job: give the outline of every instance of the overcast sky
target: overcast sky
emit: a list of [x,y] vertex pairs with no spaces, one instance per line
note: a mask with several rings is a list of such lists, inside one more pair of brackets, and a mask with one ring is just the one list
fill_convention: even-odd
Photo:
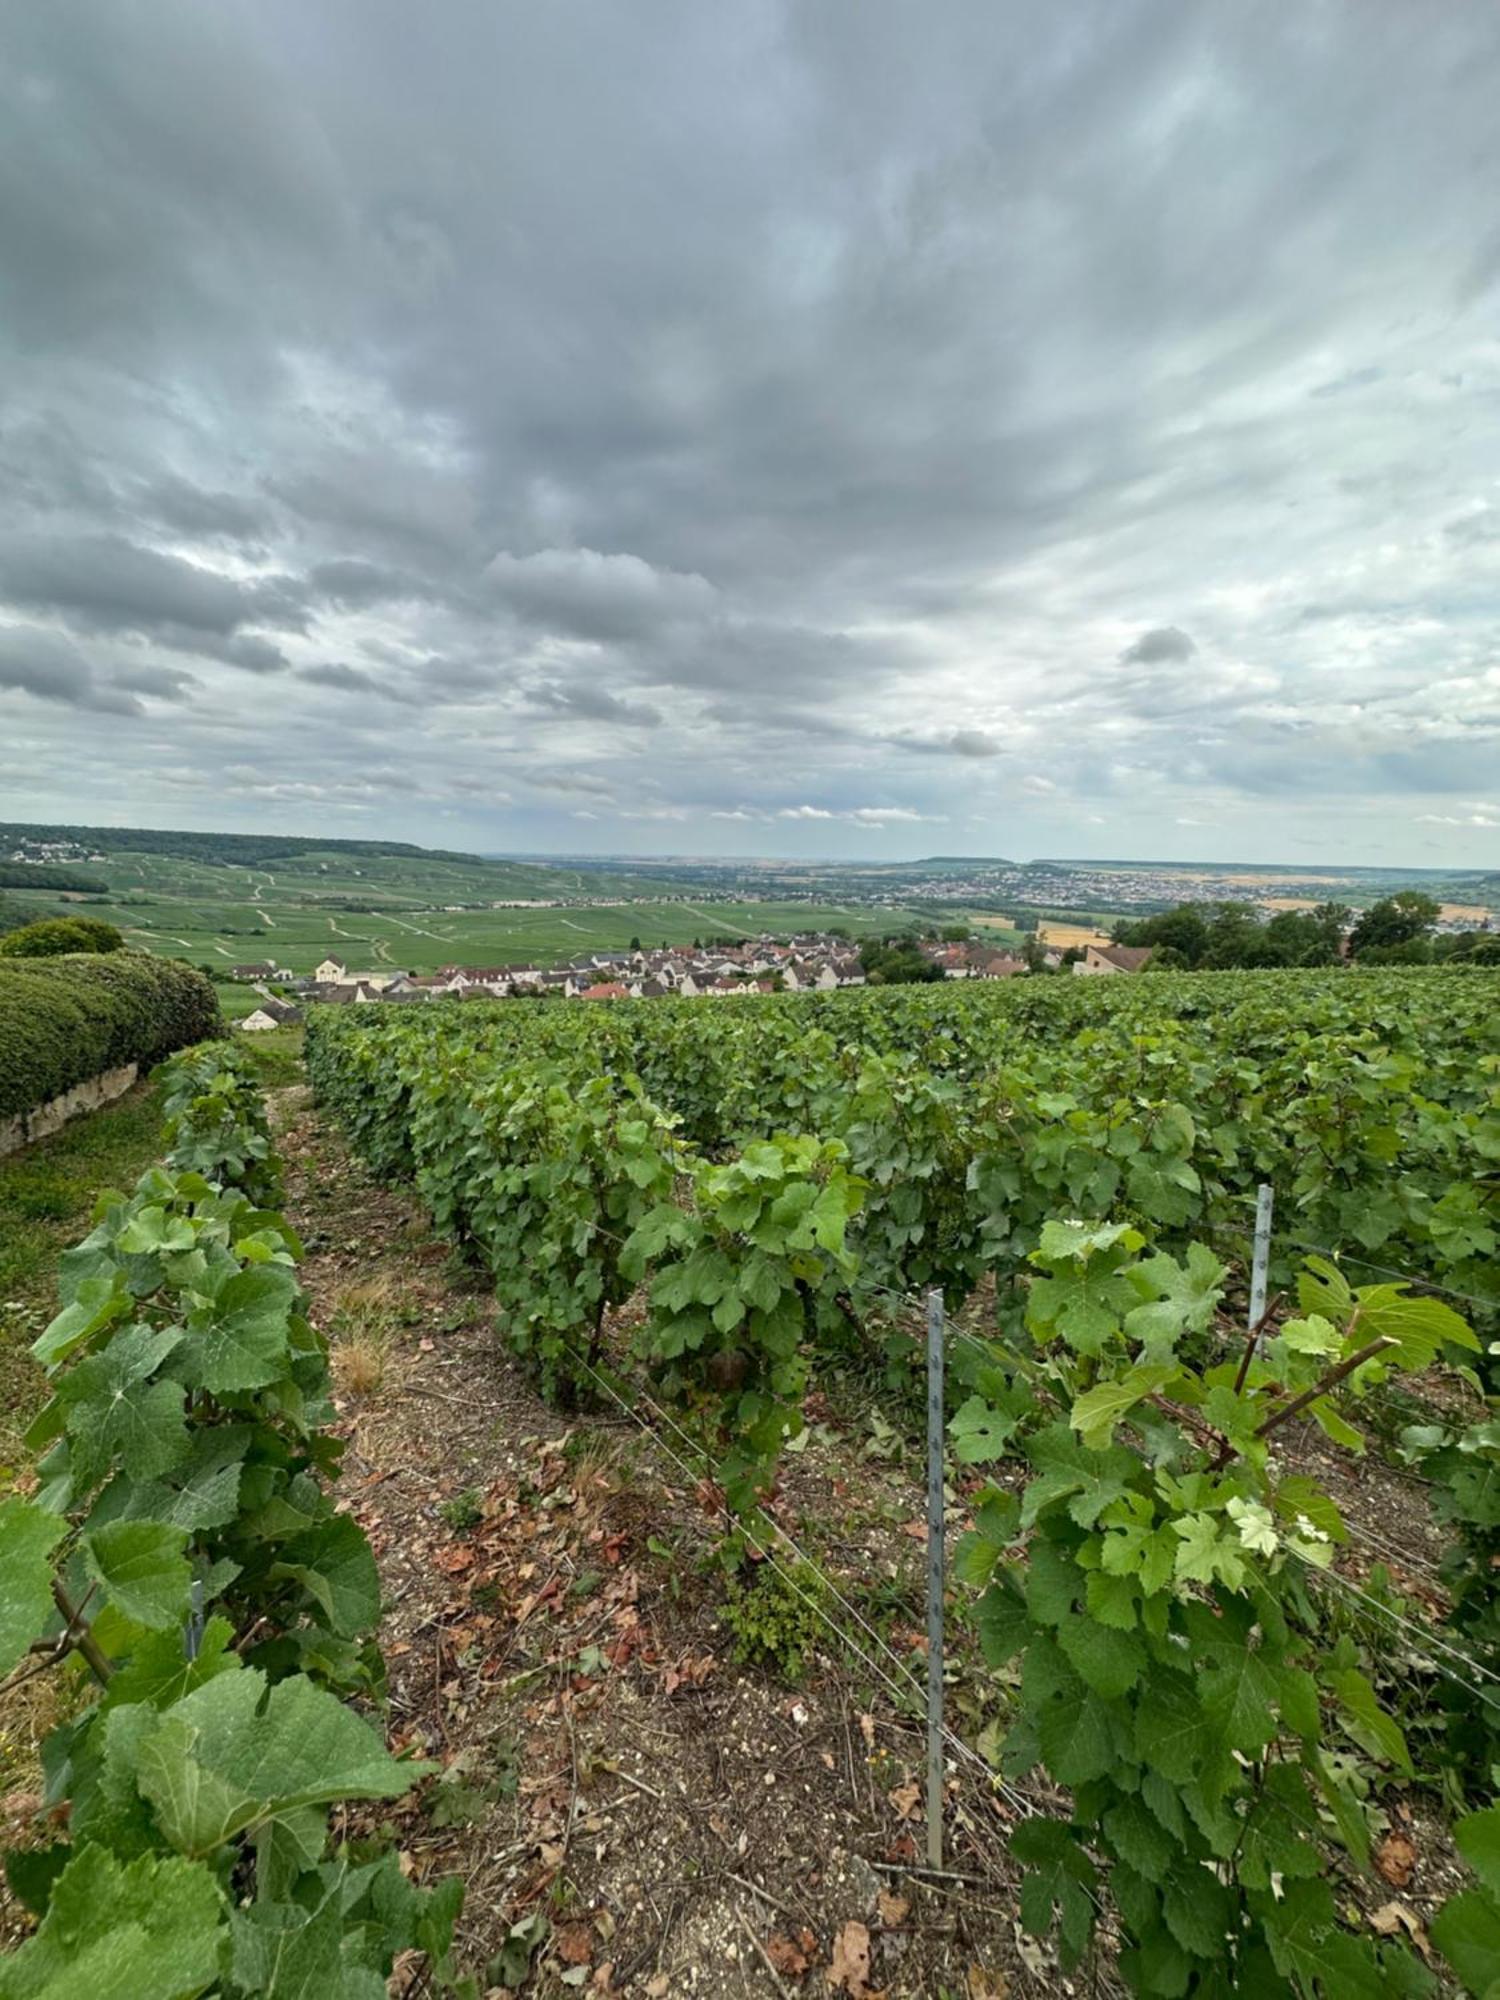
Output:
[[46,0],[4,7],[0,49],[0,816],[373,834],[500,851],[1073,855],[1497,865],[1500,843],[1500,8],[1485,4],[940,0],[431,0]]

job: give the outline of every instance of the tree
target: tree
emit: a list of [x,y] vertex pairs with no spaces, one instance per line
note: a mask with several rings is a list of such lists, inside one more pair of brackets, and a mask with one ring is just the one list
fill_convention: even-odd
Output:
[[964,942],[969,940],[972,935],[971,927],[967,923],[957,922],[943,926],[941,933],[942,940],[946,942]]
[[925,983],[944,979],[943,968],[923,955],[914,934],[908,932],[888,934],[881,940],[867,940],[861,949],[860,962],[870,984]]
[[633,952],[639,952],[643,949],[641,940],[639,935],[632,935],[629,941],[628,949]]
[[1382,950],[1410,945],[1428,938],[1440,914],[1440,904],[1421,891],[1405,890],[1374,903],[1359,916],[1350,937],[1350,951],[1355,958],[1365,958],[1373,948]]
[[115,926],[98,919],[63,917],[37,920],[0,938],[0,955],[15,957],[42,957],[75,953],[108,953],[124,949],[124,936]]
[[1116,925],[1114,931],[1115,942],[1133,946],[1170,947],[1181,956],[1177,962],[1192,968],[1198,965],[1209,948],[1210,930],[1206,907],[1195,903],[1188,903],[1145,919]]

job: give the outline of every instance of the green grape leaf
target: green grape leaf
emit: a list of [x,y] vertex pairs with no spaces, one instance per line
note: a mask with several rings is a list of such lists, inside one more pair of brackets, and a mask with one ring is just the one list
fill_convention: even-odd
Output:
[[1007,1571],[996,1577],[975,1603],[974,1616],[984,1658],[992,1668],[1002,1667],[1024,1649],[1031,1635],[1031,1619],[1025,1603],[1015,1587],[1012,1572]]
[[168,1709],[202,1684],[222,1673],[239,1670],[242,1662],[232,1648],[234,1629],[226,1618],[214,1617],[205,1624],[195,1658],[188,1659],[182,1633],[175,1629],[147,1632],[136,1645],[130,1659],[111,1676],[101,1704],[104,1710],[144,1703],[160,1710]]
[[179,1625],[188,1609],[191,1569],[185,1555],[186,1531],[168,1524],[143,1520],[122,1520],[102,1524],[85,1534],[83,1545],[89,1569],[103,1587],[110,1602],[127,1618],[156,1631]]
[[1027,1299],[1027,1323],[1042,1340],[1057,1335],[1078,1354],[1099,1356],[1116,1333],[1124,1315],[1136,1302],[1136,1295],[1127,1276],[1102,1264],[1075,1262],[1063,1265],[1055,1275],[1033,1281]]
[[1188,1247],[1185,1266],[1163,1253],[1144,1260],[1131,1273],[1134,1282],[1147,1301],[1125,1314],[1124,1329],[1128,1337],[1141,1343],[1146,1360],[1170,1360],[1182,1331],[1203,1332],[1210,1324],[1222,1294],[1226,1269],[1205,1246],[1195,1243]]
[[948,1427],[954,1456],[963,1464],[986,1464],[1005,1456],[1008,1443],[1018,1428],[1018,1419],[998,1411],[983,1397],[976,1394],[967,1398],[950,1420]]
[[1360,1289],[1357,1328],[1349,1337],[1355,1350],[1377,1336],[1393,1338],[1400,1344],[1386,1359],[1395,1360],[1407,1369],[1422,1369],[1432,1364],[1446,1344],[1477,1353],[1481,1344],[1463,1318],[1449,1306],[1435,1298],[1411,1295],[1406,1285],[1390,1284]]
[[0,1502],[0,1676],[7,1675],[42,1633],[53,1611],[51,1551],[67,1531],[66,1521],[21,1498],[12,1496]]
[[1490,1895],[1469,1888],[1448,1899],[1430,1925],[1431,1936],[1470,1994],[1489,2000],[1500,1987],[1500,1910]]
[[1045,1764],[1058,1783],[1076,1786],[1107,1775],[1115,1761],[1114,1736],[1106,1703],[1080,1680],[1043,1706],[1037,1718],[1038,1739]]
[[1139,1799],[1129,1797],[1103,1814],[1104,1830],[1115,1853],[1139,1874],[1155,1884],[1165,1880],[1179,1851],[1179,1845]]
[[1500,1897],[1500,1807],[1491,1807],[1468,1815],[1457,1822],[1454,1829],[1454,1838],[1459,1849],[1486,1889]]
[[1099,1571],[1089,1572],[1086,1587],[1086,1603],[1090,1616],[1101,1626],[1124,1631],[1134,1630],[1138,1623],[1137,1594],[1131,1577]]
[[36,1933],[0,1964],[0,2000],[163,2000],[192,2000],[217,1982],[227,1912],[221,1891],[211,1871],[200,1862],[148,1854],[124,1864],[100,1844],[81,1846],[53,1885],[48,1909]]
[[1175,1574],[1181,1580],[1209,1584],[1219,1579],[1232,1589],[1238,1589],[1244,1582],[1246,1571],[1235,1542],[1225,1535],[1220,1517],[1205,1511],[1196,1511],[1173,1521],[1171,1525],[1179,1540],[1175,1563]]
[[215,1677],[176,1705],[139,1747],[139,1785],[172,1845],[188,1855],[205,1855],[247,1828],[298,1807],[341,1799],[398,1797],[434,1766],[393,1760],[372,1728],[332,1694],[297,1676],[277,1683],[268,1694],[262,1673],[248,1669]]
[[1093,1451],[1076,1438],[1068,1424],[1055,1423],[1029,1437],[1025,1446],[1026,1455],[1038,1475],[1027,1487],[1022,1506],[1022,1525],[1030,1525],[1056,1500],[1067,1499],[1067,1513],[1079,1526],[1092,1527],[1109,1506],[1126,1495],[1140,1471],[1140,1462],[1133,1452],[1117,1447]]
[[1323,1881],[1296,1880],[1284,1883],[1279,1899],[1267,1891],[1254,1893],[1253,1906],[1265,1928],[1276,1970],[1303,1990],[1335,2000],[1388,2000],[1388,1992],[1374,1948],[1339,1927],[1331,1891]]
[[116,1458],[131,1478],[148,1479],[166,1472],[186,1455],[189,1445],[181,1386],[166,1379],[147,1383],[159,1365],[173,1353],[183,1336],[176,1330],[157,1332],[145,1325],[132,1325],[117,1333],[105,1348],[84,1358],[58,1379],[57,1396],[72,1443],[73,1475],[81,1488],[102,1478]]
[[1218,1740],[1218,1732],[1195,1685],[1180,1675],[1155,1672],[1146,1680],[1135,1715],[1135,1750],[1140,1761],[1174,1784],[1187,1784]]
[[1229,1748],[1251,1756],[1259,1753],[1276,1735],[1276,1723],[1272,1705],[1280,1694],[1274,1668],[1258,1648],[1227,1638],[1208,1655],[1214,1664],[1201,1665],[1198,1678],[1204,1710]]
[[347,1516],[331,1515],[307,1532],[283,1543],[270,1573],[272,1580],[295,1579],[315,1598],[332,1632],[350,1639],[374,1628],[380,1609],[380,1580],[368,1539],[359,1524]]
[[1101,1383],[1078,1397],[1074,1403],[1069,1416],[1070,1426],[1080,1433],[1081,1443],[1093,1450],[1102,1450],[1111,1444],[1116,1424],[1141,1401],[1155,1393],[1177,1374],[1176,1364],[1169,1362],[1135,1366],[1123,1377]]
[[1075,1616],[1064,1619],[1058,1630],[1058,1643],[1086,1686],[1107,1699],[1120,1698],[1136,1684],[1147,1663],[1146,1649],[1136,1634],[1096,1623],[1091,1617]]
[[1363,1674],[1352,1668],[1327,1673],[1325,1677],[1337,1697],[1347,1734],[1372,1757],[1393,1764],[1406,1775],[1412,1775],[1412,1765],[1403,1732],[1393,1717],[1383,1709],[1371,1684]]
[[129,1316],[134,1307],[123,1272],[116,1268],[104,1275],[83,1281],[71,1302],[52,1321],[31,1348],[34,1359],[49,1372],[108,1327]]
[[264,2000],[355,2000],[356,1990],[346,1978],[343,1960],[347,1869],[339,1868],[325,1886],[322,1900],[311,1910],[293,1902],[256,1902],[233,1916],[233,1973],[239,1988]]
[[262,1387],[277,1379],[285,1370],[290,1334],[290,1322],[297,1295],[296,1278],[285,1266],[261,1265],[239,1272],[224,1283],[211,1303],[194,1311],[188,1318],[187,1338],[175,1360],[174,1371],[187,1386],[222,1394]]

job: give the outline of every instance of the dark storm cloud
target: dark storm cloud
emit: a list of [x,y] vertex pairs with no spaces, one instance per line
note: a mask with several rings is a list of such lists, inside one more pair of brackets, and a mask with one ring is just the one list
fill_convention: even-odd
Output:
[[[112,807],[146,814],[162,771],[244,767],[240,795],[376,813],[400,795],[401,831],[495,846],[567,844],[569,815],[670,814],[814,842],[948,818],[1057,853],[1107,800],[1120,852],[1183,819],[1209,820],[1242,853],[1278,848],[1285,828],[1339,835],[1350,808],[1320,807],[1318,775],[1334,766],[1396,852],[1414,800],[1478,852],[1472,812],[1444,813],[1442,759],[1402,763],[1421,739],[1500,755],[1500,693],[1488,648],[1500,597],[1491,418],[1500,390],[1491,323],[1500,258],[1486,191],[1500,174],[1500,14],[1371,0],[1196,10],[1165,0],[1085,0],[1048,14],[1009,0],[958,0],[931,18],[891,0],[846,10],[775,0],[580,0],[568,9],[297,0],[49,0],[0,21],[0,492],[0,732],[22,714],[37,744],[36,814],[86,712],[169,714],[174,753],[121,738]],[[1259,757],[1286,789],[1264,823]],[[452,826],[431,819],[439,800],[475,801]],[[501,766],[515,806],[490,811]]]

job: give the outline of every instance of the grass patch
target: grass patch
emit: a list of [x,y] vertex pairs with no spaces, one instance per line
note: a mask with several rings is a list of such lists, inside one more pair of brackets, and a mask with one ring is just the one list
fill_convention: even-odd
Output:
[[55,1134],[0,1160],[0,1484],[12,1476],[22,1456],[18,1436],[42,1401],[45,1380],[26,1350],[56,1310],[55,1275],[58,1255],[87,1234],[98,1195],[107,1188],[127,1189],[160,1154],[162,1117],[158,1091],[150,1084],[138,1086],[109,1106],[80,1117]]
[[299,1024],[290,1027],[254,1032],[236,1032],[232,1038],[238,1051],[251,1059],[262,1087],[269,1090],[298,1084],[304,1081],[303,1056],[303,1029]]

